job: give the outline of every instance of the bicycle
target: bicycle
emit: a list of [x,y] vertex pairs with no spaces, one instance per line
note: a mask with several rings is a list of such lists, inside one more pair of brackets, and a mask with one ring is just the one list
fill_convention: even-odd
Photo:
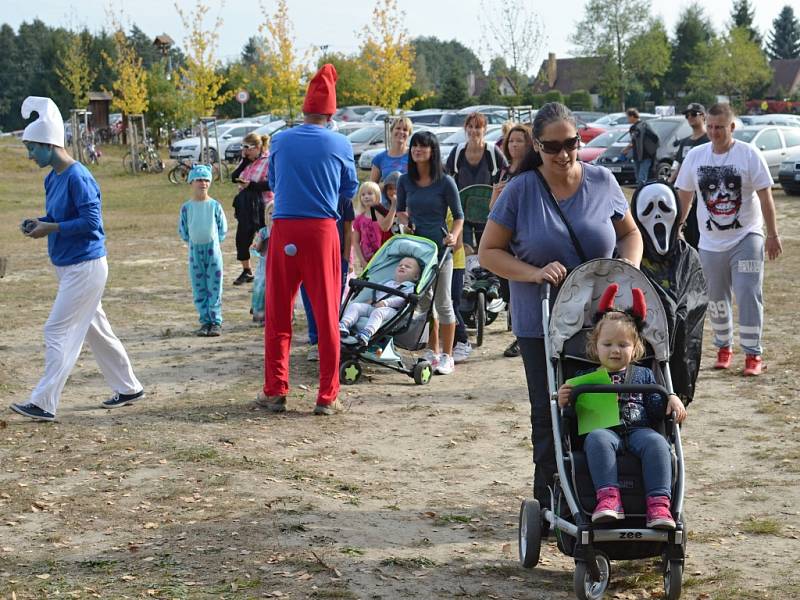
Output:
[[[164,171],[165,166],[154,146],[148,141],[145,145],[137,150],[137,159],[139,170],[143,172],[160,173]],[[123,157],[123,169],[130,173],[134,173],[134,168],[131,151],[128,151]]]
[[[176,184],[184,183],[188,180],[188,175],[192,167],[196,164],[188,159],[179,159],[176,165],[168,172],[168,178],[171,183]],[[211,164],[212,172],[212,178],[217,181],[222,181],[222,178],[228,179],[230,175],[226,164],[221,171],[217,163]]]

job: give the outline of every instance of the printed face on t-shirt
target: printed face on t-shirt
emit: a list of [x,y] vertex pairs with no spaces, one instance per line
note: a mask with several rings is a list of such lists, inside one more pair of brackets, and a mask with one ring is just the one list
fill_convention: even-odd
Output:
[[698,166],[698,182],[702,197],[708,212],[709,216],[706,226],[708,230],[715,229],[719,230],[736,229],[742,227],[738,220],[742,203],[742,178],[735,166],[731,165],[713,166]]

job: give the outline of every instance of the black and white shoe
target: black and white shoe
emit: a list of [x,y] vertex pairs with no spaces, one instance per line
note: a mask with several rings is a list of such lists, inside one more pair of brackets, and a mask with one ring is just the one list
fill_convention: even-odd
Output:
[[32,403],[28,403],[26,404],[11,404],[9,408],[13,411],[23,416],[39,421],[44,421],[51,422],[55,420],[55,416],[54,414],[44,410]]
[[254,280],[254,276],[251,270],[243,270],[241,274],[234,280],[233,284],[238,286],[243,284],[252,282]]
[[145,395],[144,388],[142,390],[134,394],[126,394],[116,393],[109,399],[103,402],[102,405],[105,408],[114,408],[128,405],[142,399]]

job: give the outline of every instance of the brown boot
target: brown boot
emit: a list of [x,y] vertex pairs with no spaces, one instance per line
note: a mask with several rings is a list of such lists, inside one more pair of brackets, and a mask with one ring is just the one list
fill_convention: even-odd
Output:
[[268,396],[261,391],[256,397],[255,404],[274,413],[282,413],[286,411],[287,400],[285,396]]

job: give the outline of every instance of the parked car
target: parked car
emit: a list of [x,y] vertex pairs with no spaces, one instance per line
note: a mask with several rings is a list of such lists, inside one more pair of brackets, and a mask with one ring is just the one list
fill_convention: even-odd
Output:
[[578,159],[584,162],[590,162],[594,160],[599,156],[610,146],[628,132],[629,127],[619,126],[610,129],[599,134],[587,143],[582,145],[578,152]]
[[499,107],[505,111],[503,114],[496,112],[497,107],[484,107],[484,109],[469,107],[458,111],[448,112],[443,114],[438,124],[443,127],[464,127],[465,122],[468,115],[474,112],[480,112],[486,117],[488,125],[501,125],[508,120],[507,111],[506,107]]
[[600,127],[584,121],[577,117],[576,118],[577,128],[582,143],[587,144],[601,134],[609,129],[605,127]]
[[357,162],[362,154],[367,149],[377,146],[384,147],[385,141],[385,126],[383,124],[379,125],[367,126],[350,133],[347,137],[352,146],[354,158]]
[[768,126],[750,125],[734,130],[733,135],[734,139],[753,145],[760,150],[766,161],[772,178],[777,180],[782,161],[787,159],[791,152],[795,150],[800,150],[800,128],[790,127]]
[[[650,119],[648,124],[659,137],[659,144],[651,175],[659,179],[667,180],[671,172],[671,165],[675,158],[679,141],[683,138],[691,135],[692,130],[684,117],[671,116]],[[636,181],[634,163],[631,150],[625,158],[621,156],[622,151],[630,142],[630,134],[626,132],[594,160],[595,164],[608,168],[620,183],[632,183]]]
[[[443,163],[446,161],[453,148],[466,141],[466,133],[462,125],[453,133],[443,140],[440,140],[440,150]],[[500,125],[495,124],[491,124],[487,126],[486,136],[487,140],[490,133],[496,130],[501,129]]]
[[416,128],[417,125],[424,125],[434,127],[438,126],[444,113],[444,111],[440,109],[428,109],[424,110],[407,113],[404,116],[408,118]]
[[791,195],[800,195],[800,152],[796,152],[781,162],[778,174],[778,181],[785,192]]
[[[257,122],[237,122],[216,126],[216,136],[213,127],[209,131],[209,153],[211,162],[216,161],[218,153],[224,156],[227,148],[232,139],[240,141],[242,137],[262,126]],[[178,160],[187,159],[193,161],[201,161],[200,150],[201,138],[196,136],[173,142],[170,146],[169,154],[170,158]],[[216,147],[219,142],[219,148]]]
[[[224,157],[227,162],[238,162],[241,158],[241,151],[242,141],[244,136],[230,140],[225,150]],[[259,135],[267,135],[271,136],[287,127],[286,121],[280,119],[272,121],[251,131]]]
[[384,123],[386,118],[388,115],[388,111],[381,109],[375,109],[364,114],[361,119],[361,122],[365,123],[372,124]]
[[[357,162],[360,170],[370,171],[372,167],[372,161],[375,156],[386,149],[385,142],[383,146],[376,147],[367,149],[362,152]],[[448,137],[458,130],[458,128],[433,128],[423,125],[414,125],[414,132],[425,131],[431,131],[437,138],[441,142],[444,138]]]
[[347,122],[360,121],[366,113],[372,110],[380,108],[378,107],[367,105],[357,105],[353,106],[340,107],[336,112],[333,117],[334,120]]
[[[615,113],[610,113],[592,122],[588,123],[589,126],[598,127],[603,129],[607,129],[614,126],[624,125],[628,124],[627,114],[624,112],[617,112]],[[657,115],[649,113],[640,113],[640,118],[643,120],[647,120],[657,118]]]
[[739,117],[745,125],[772,125],[792,127],[800,127],[800,116],[788,114],[776,113],[778,114],[752,115],[746,115]]
[[606,113],[593,111],[581,111],[572,111],[573,115],[578,119],[586,123],[593,123],[607,115]]

